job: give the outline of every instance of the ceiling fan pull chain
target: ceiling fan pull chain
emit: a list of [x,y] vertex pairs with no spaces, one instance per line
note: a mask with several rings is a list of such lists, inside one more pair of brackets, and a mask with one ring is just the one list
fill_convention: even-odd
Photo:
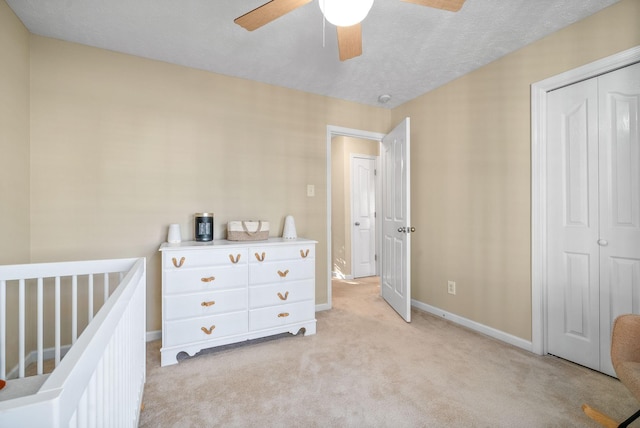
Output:
[[[322,44],[323,48],[325,48],[325,38],[326,31],[325,33],[326,23],[326,19],[324,15],[325,14],[322,14],[323,18],[323,27]],[[318,0],[322,2],[324,7],[324,0]]]

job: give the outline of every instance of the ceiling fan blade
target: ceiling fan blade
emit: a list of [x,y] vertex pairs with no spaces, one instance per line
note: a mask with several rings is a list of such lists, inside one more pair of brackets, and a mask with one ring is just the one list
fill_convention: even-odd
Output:
[[235,23],[250,31],[252,31],[263,26],[276,19],[312,1],[313,0],[273,0],[239,17],[234,20]]
[[344,61],[362,55],[362,37],[361,24],[359,23],[352,26],[346,27],[336,27],[337,31],[339,54],[340,61]]
[[466,0],[403,0],[403,1],[419,5],[431,7],[445,10],[455,12],[459,11],[462,7],[465,1]]

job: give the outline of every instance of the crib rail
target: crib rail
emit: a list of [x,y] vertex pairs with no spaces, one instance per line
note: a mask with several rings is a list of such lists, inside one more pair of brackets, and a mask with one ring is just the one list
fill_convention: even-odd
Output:
[[[77,339],[84,325],[89,323],[100,306],[106,302],[113,288],[111,284],[117,285],[133,264],[135,259],[106,260],[0,266],[0,379],[15,378],[22,378],[26,376],[25,369],[34,359],[37,364],[37,374],[43,374],[43,362],[46,357],[53,357],[57,368],[64,353]],[[8,321],[8,310],[13,305],[17,306],[17,330],[9,332],[18,338],[18,347],[8,346],[7,326],[16,324]],[[45,343],[45,329],[52,330],[49,326],[45,325],[44,311],[53,313],[53,332]],[[71,298],[70,309],[71,319],[64,319],[63,309],[65,300],[62,294]],[[70,340],[62,341],[62,324],[70,325]],[[27,354],[27,339],[31,336],[37,336],[35,350],[31,346]],[[17,294],[17,301],[7,298],[7,291],[11,295]],[[98,299],[94,296],[95,290],[101,291],[102,299]],[[79,302],[79,296],[86,296],[86,302]],[[17,362],[17,366],[12,369],[6,365]],[[79,318],[84,318],[84,324],[80,323]],[[81,308],[87,312],[81,315]],[[7,352],[12,347],[13,354]],[[45,300],[45,293],[50,297]],[[99,287],[93,285],[100,282]]]
[[108,261],[26,265],[10,272],[0,266],[0,302],[8,281],[47,277],[65,277],[110,272],[127,272],[123,279],[36,394],[0,402],[0,419],[2,426],[49,426],[55,427],[78,426],[137,426],[145,377],[145,299],[146,267],[144,259],[122,259]]

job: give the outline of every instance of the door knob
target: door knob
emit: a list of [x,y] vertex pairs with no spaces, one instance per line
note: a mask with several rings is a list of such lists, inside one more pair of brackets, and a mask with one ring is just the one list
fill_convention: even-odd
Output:
[[403,233],[404,233],[406,232],[406,228],[404,227],[400,227],[399,229],[398,227],[398,232]]
[[355,226],[360,226],[360,222],[355,222]]
[[606,246],[608,245],[608,241],[604,239],[599,239],[597,242],[598,245],[602,246]]
[[412,233],[415,232],[416,228],[415,230],[415,227],[410,227],[409,231]]

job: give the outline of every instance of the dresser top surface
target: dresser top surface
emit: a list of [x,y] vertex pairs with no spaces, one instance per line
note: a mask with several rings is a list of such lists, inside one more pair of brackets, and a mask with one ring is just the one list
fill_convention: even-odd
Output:
[[214,248],[248,247],[255,246],[276,246],[283,245],[306,244],[316,244],[318,241],[302,238],[288,239],[277,237],[272,237],[267,240],[245,241],[230,241],[225,239],[221,239],[203,242],[199,241],[185,241],[178,243],[170,243],[166,242],[162,244],[159,249],[161,251],[182,250],[189,249],[200,249],[204,250]]

